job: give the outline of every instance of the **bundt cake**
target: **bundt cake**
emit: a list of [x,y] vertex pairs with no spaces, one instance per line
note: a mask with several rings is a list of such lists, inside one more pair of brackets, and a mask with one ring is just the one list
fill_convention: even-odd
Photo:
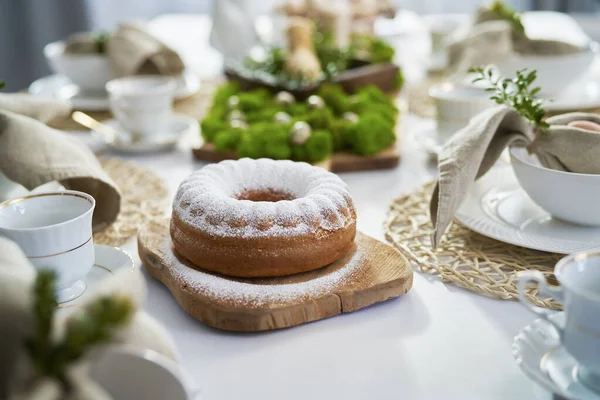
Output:
[[344,182],[337,176],[321,168],[304,163],[287,161],[241,159],[236,161],[225,161],[207,166],[194,173],[181,184],[175,196],[170,229],[173,246],[178,253],[200,268],[226,275],[237,277],[261,277],[284,276],[313,270],[332,263],[351,249],[356,233],[356,214],[352,199]]

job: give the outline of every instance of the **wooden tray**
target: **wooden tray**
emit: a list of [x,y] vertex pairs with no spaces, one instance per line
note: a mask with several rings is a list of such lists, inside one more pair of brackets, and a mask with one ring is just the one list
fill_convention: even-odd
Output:
[[[394,168],[398,165],[400,160],[399,149],[399,142],[397,141],[394,145],[373,156],[362,156],[347,152],[339,152],[333,153],[329,159],[315,164],[335,173],[362,171]],[[225,160],[238,158],[236,152],[232,151],[222,152],[215,151],[214,147],[211,143],[206,143],[199,148],[192,149],[193,155],[197,160],[211,162],[219,162]]]
[[[138,250],[145,269],[169,289],[181,307],[193,317],[212,327],[233,331],[263,331],[290,327],[358,310],[383,301],[403,295],[412,287],[413,273],[411,266],[403,256],[390,246],[361,233],[357,234],[355,246],[346,256],[332,264],[318,270],[286,277],[258,279],[239,279],[222,276],[200,270],[174,252],[169,235],[168,219],[146,223],[138,235]],[[330,285],[324,285],[323,281],[329,281]]]
[[[359,88],[370,85],[374,85],[386,93],[390,93],[396,91],[395,84],[395,80],[399,70],[397,65],[390,63],[383,64],[366,64],[349,69],[338,74],[332,81],[333,82],[341,85],[345,92],[349,93],[353,93]],[[317,91],[320,85],[319,83],[307,85],[300,88],[290,88],[284,85],[279,85],[267,81],[251,78],[240,74],[233,69],[226,68],[224,72],[228,80],[234,81],[239,83],[242,90],[250,90],[258,88],[266,88],[274,92],[283,90],[291,92],[296,97],[301,98],[305,98]]]

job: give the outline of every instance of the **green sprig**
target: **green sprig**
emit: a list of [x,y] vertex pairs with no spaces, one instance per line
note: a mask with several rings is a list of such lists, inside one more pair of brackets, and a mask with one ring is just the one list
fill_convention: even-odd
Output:
[[516,72],[516,78],[511,78],[495,77],[492,69],[479,67],[469,68],[469,72],[477,75],[473,81],[474,83],[482,81],[486,82],[490,85],[484,90],[494,93],[490,98],[498,104],[509,106],[533,124],[540,133],[547,133],[549,125],[543,119],[547,112],[544,108],[542,100],[536,97],[542,88],[533,86],[533,83],[537,77],[537,70],[530,71],[523,69]]
[[102,54],[106,52],[106,44],[109,38],[109,34],[106,32],[98,32],[93,35],[96,48],[96,52]]
[[118,296],[103,296],[90,303],[78,313],[69,318],[66,323],[66,331],[63,338],[57,341],[53,340],[53,323],[57,307],[57,301],[55,295],[55,273],[50,271],[39,271],[34,285],[33,316],[33,335],[26,340],[26,348],[38,375],[55,379],[67,390],[71,387],[67,377],[68,367],[82,358],[93,347],[109,341],[117,330],[128,322],[134,311],[134,307],[130,298]]
[[523,34],[525,33],[525,29],[521,19],[521,13],[519,13],[514,9],[503,2],[499,0],[492,3],[488,8],[489,12],[495,14],[499,19],[504,20],[510,23],[512,27],[515,31]]

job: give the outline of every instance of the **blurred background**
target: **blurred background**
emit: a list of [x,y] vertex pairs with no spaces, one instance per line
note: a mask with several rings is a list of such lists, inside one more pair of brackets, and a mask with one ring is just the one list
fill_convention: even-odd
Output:
[[[209,17],[214,10],[214,0],[0,0],[0,51],[3,56],[3,61],[0,65],[0,77],[7,82],[7,90],[15,91],[24,89],[34,80],[50,73],[42,51],[45,44],[61,39],[74,32],[89,30],[111,30],[120,20],[137,19],[151,19],[164,14],[204,14]],[[600,39],[600,25],[597,20],[600,7],[600,0],[511,0],[506,1],[519,10],[553,10],[569,13],[576,19],[589,36],[596,40]],[[397,7],[418,16],[441,13],[470,13],[483,1],[477,0],[401,0],[395,2]],[[277,1],[273,0],[254,0],[255,15],[266,14]],[[397,19],[380,28],[388,32],[404,29],[408,23],[405,14],[403,18]],[[198,27],[205,33],[210,30],[210,26]],[[206,18],[208,25],[211,19]]]

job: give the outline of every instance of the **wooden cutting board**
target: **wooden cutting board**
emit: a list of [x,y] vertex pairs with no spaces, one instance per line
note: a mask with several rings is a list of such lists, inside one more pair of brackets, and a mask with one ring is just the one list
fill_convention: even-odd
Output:
[[254,279],[240,279],[223,276],[200,270],[174,252],[169,235],[169,219],[148,222],[141,230],[138,237],[138,250],[145,269],[169,289],[181,307],[193,317],[212,327],[233,331],[261,331],[285,328],[334,316],[343,313],[352,312],[389,299],[401,296],[410,290],[413,280],[412,267],[404,257],[390,246],[366,235],[358,232],[354,248],[341,259],[330,265],[315,271],[285,277]]
[[[315,164],[335,173],[363,171],[394,168],[398,165],[400,160],[399,149],[399,142],[396,142],[394,145],[373,156],[362,156],[347,152],[336,152],[327,160]],[[238,159],[237,155],[235,151],[217,152],[211,143],[205,143],[202,147],[198,148],[192,149],[194,156],[197,160],[211,162],[218,162],[231,159]]]

